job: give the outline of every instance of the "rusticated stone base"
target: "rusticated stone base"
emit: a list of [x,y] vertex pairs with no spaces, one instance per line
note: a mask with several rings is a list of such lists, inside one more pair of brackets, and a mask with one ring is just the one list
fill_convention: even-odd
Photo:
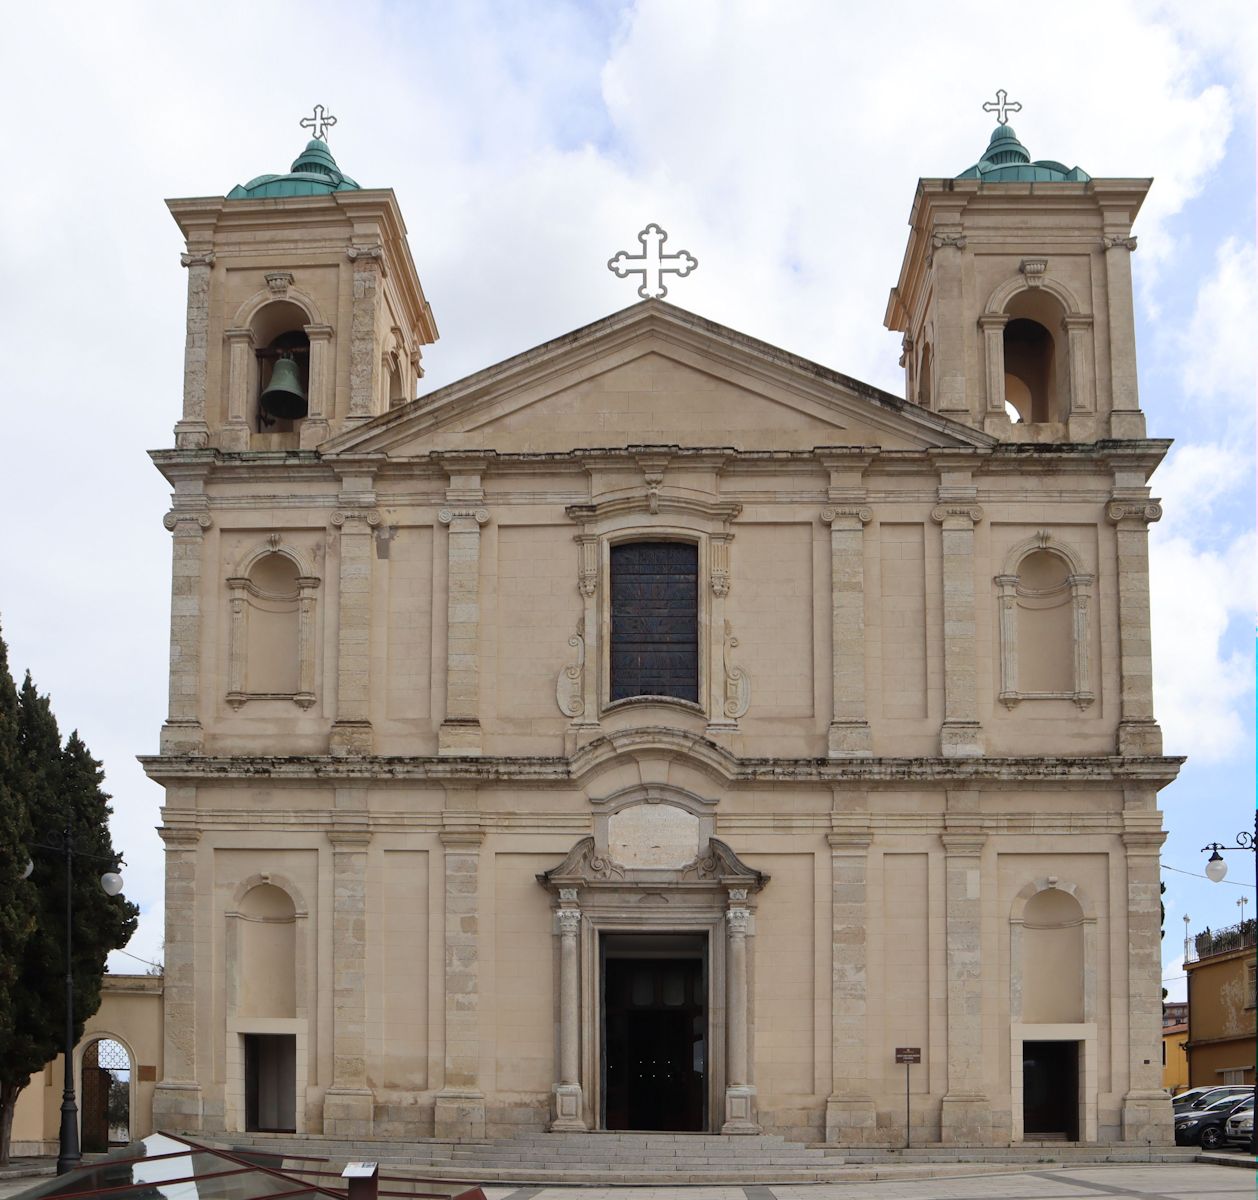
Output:
[[555,1086],[555,1119],[551,1122],[549,1127],[552,1132],[581,1132],[587,1129],[583,1116],[583,1100],[581,1087],[575,1084]]
[[945,1145],[978,1146],[990,1145],[992,1141],[992,1120],[990,1103],[984,1095],[957,1095],[944,1097],[941,1103],[941,1143]]
[[868,723],[861,721],[843,721],[831,723],[828,732],[828,757],[836,758],[872,757],[872,735]]
[[373,753],[373,731],[369,721],[337,721],[332,727],[329,744],[329,753],[335,757],[365,756]]
[[1171,1145],[1174,1140],[1172,1109],[1169,1097],[1160,1090],[1143,1091],[1134,1089],[1124,1096],[1122,1111],[1122,1137],[1125,1142],[1134,1142],[1149,1145]]
[[373,1132],[374,1097],[370,1089],[332,1087],[325,1093],[323,1113],[323,1126],[325,1136],[351,1139],[371,1136]]
[[876,1104],[870,1097],[841,1097],[833,1096],[827,1099],[825,1117],[825,1141],[847,1145],[860,1145],[878,1140]]
[[202,1128],[203,1108],[200,1084],[193,1082],[174,1082],[164,1081],[157,1084],[153,1095],[152,1108],[154,1128],[198,1133]]
[[434,1120],[434,1137],[440,1140],[479,1140],[485,1137],[486,1118],[484,1096],[478,1092],[445,1091],[437,1094],[435,1099]]

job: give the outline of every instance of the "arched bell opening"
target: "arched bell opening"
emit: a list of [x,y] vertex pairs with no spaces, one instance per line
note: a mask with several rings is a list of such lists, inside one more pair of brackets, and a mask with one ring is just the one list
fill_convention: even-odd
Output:
[[1069,378],[1068,346],[1065,337],[1053,337],[1052,329],[1061,327],[1063,313],[1056,297],[1042,289],[1029,289],[1013,297],[1007,308],[1009,318],[1003,329],[1003,349],[1006,410],[1015,423],[1064,422],[1070,410],[1068,394]]
[[310,340],[304,328],[309,322],[309,316],[301,307],[290,301],[278,301],[259,310],[251,325],[257,361],[256,428],[258,432],[272,433],[291,432],[309,410],[310,366]]

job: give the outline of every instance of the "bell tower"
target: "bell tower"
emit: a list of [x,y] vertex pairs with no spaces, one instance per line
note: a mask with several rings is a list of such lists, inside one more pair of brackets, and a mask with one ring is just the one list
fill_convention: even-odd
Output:
[[215,448],[225,451],[312,449],[333,435],[415,397],[423,348],[439,336],[407,244],[405,226],[392,189],[365,189],[340,170],[324,138],[333,121],[320,106],[302,124],[315,133],[286,174],[262,175],[222,196],[167,201],[188,245],[181,259],[189,274],[183,409],[175,430],[177,448]]
[[1033,160],[1005,119],[1007,105],[999,92],[998,124],[980,161],[954,178],[919,179],[910,217],[911,232],[896,287],[892,287],[884,324],[902,334],[908,400],[1005,441],[1084,443],[1106,438],[1144,438],[1146,425],[1138,402],[1130,254],[1137,244],[1130,231],[1151,179],[1094,179],[1081,169],[1050,160]]

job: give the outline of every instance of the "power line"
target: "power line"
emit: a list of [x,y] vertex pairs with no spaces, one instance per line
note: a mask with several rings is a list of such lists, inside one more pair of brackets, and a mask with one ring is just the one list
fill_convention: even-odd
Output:
[[152,962],[123,949],[117,949],[114,952],[130,957],[141,963],[155,968],[160,971],[164,971],[163,965],[158,963]]
[[[1201,873],[1189,871],[1163,863],[1161,865],[1161,869],[1204,879],[1209,879],[1209,877]],[[1246,883],[1229,879],[1225,879],[1218,882],[1225,883],[1254,890],[1255,885],[1251,883]]]

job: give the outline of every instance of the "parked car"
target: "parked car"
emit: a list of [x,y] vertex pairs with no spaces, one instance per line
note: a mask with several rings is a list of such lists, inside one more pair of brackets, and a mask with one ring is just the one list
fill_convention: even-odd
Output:
[[1224,1130],[1224,1139],[1227,1143],[1248,1145],[1252,1139],[1254,1116],[1254,1105],[1252,1097],[1248,1102],[1244,1102],[1231,1112],[1225,1123]]
[[1237,1097],[1233,1095],[1217,1100],[1202,1109],[1190,1108],[1175,1115],[1173,1120],[1176,1145],[1200,1145],[1204,1149],[1216,1149],[1225,1142],[1225,1123],[1232,1113],[1244,1107],[1252,1107],[1252,1097]]
[[1202,1109],[1219,1100],[1230,1096],[1243,1097],[1252,1097],[1254,1090],[1253,1085],[1237,1085],[1215,1085],[1204,1087],[1197,1087],[1173,1097],[1173,1108],[1176,1114],[1191,1109]]

